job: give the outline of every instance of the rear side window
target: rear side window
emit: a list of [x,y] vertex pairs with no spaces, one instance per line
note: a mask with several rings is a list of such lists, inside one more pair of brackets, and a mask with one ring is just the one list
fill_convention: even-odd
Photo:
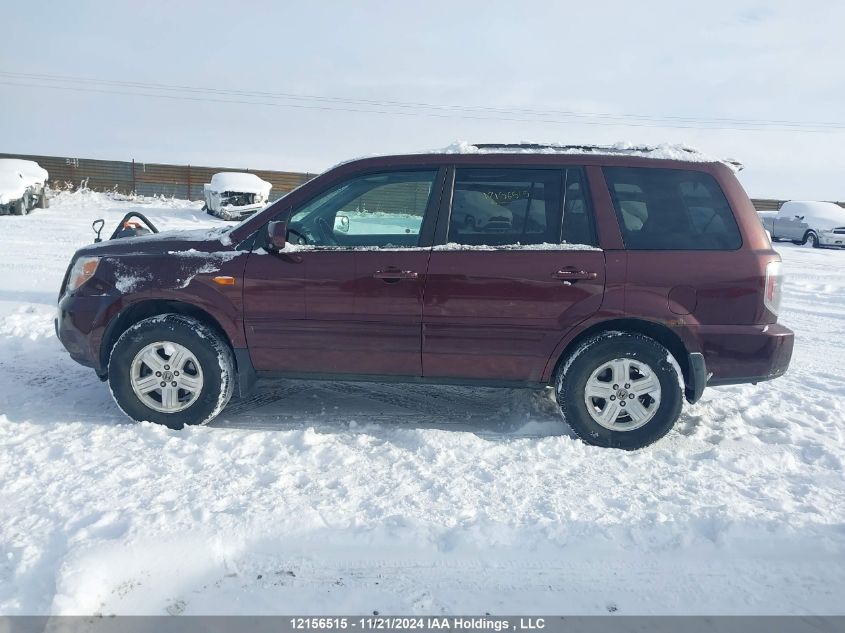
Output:
[[703,172],[673,169],[637,168],[614,168],[603,169],[611,195],[626,248],[633,250],[735,250],[741,246],[742,240],[732,210],[719,185],[711,175]]
[[456,170],[448,237],[450,243],[490,246],[570,243],[595,244],[591,215],[581,170],[462,168]]

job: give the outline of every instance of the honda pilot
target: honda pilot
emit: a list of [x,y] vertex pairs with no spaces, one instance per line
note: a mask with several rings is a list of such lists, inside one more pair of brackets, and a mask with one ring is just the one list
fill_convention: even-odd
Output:
[[264,377],[413,382],[527,388],[553,387],[562,417],[579,437],[592,445],[640,449],[666,435],[678,418],[684,401],[696,403],[706,386],[754,383],[779,377],[788,369],[794,333],[777,322],[781,288],[781,263],[731,165],[683,149],[478,145],[463,153],[431,153],[368,158],[345,163],[316,178],[227,230],[158,233],[127,221],[110,239],[80,249],[71,261],[60,292],[57,334],[72,357],[108,382],[116,403],[129,417],[175,428],[208,422],[221,412],[235,392],[245,396]]

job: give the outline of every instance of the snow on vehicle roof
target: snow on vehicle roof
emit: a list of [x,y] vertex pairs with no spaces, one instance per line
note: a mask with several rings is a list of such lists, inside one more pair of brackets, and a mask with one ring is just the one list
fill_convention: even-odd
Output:
[[[652,159],[707,163],[721,163],[736,171],[742,170],[743,166],[739,161],[731,158],[716,158],[688,145],[665,143],[651,146],[639,145],[628,142],[619,142],[609,145],[568,144],[558,142],[542,143],[475,143],[459,140],[443,148],[408,152],[408,154],[548,154],[628,156],[637,156]],[[371,155],[339,162],[335,167],[357,160],[384,156],[380,154]]]
[[265,181],[254,174],[250,173],[234,172],[221,172],[213,175],[210,185],[212,190],[220,192],[230,191],[234,192],[251,193],[263,193],[268,196],[272,187],[271,183]]
[[8,170],[14,170],[20,172],[28,184],[45,183],[48,178],[48,172],[37,163],[29,160],[4,158],[0,160],[0,172]]
[[689,162],[720,162],[738,171],[743,167],[738,161],[729,158],[723,159],[716,158],[688,145],[665,143],[651,146],[639,145],[628,142],[619,142],[609,145],[568,144],[558,142],[544,143],[471,143],[464,141],[457,141],[446,147],[438,150],[430,150],[426,153],[469,154],[512,153],[616,155],[640,156],[648,158],[664,160],[675,160]]
[[839,226],[845,225],[845,208],[831,202],[813,201],[787,201],[780,208],[778,213],[782,215],[801,215],[808,219],[819,220]]

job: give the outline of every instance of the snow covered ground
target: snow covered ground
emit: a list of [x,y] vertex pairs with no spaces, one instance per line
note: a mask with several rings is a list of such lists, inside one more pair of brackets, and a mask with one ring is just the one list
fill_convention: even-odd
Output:
[[72,362],[54,336],[52,322],[59,284],[72,251],[93,238],[89,222],[104,216],[107,233],[125,211],[137,207],[165,228],[200,227],[219,223],[199,210],[201,204],[176,201],[125,202],[100,194],[62,194],[50,208],[0,222],[0,613],[419,613],[724,614],[845,613],[845,362],[845,253],[779,245],[788,270],[782,320],[797,332],[795,356],[788,376],[768,384],[708,389],[701,403],[686,407],[677,428],[656,446],[634,453],[592,448],[572,438],[545,394],[526,391],[279,381],[245,401],[234,401],[211,426],[177,431],[126,420],[92,372]]

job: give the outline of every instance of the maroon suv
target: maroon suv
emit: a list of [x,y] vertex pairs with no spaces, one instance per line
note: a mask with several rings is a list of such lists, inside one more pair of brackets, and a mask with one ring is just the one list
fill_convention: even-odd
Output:
[[786,372],[793,346],[793,332],[776,323],[781,283],[780,262],[731,166],[690,153],[687,160],[659,158],[655,150],[478,145],[475,153],[402,155],[356,160],[330,170],[228,230],[166,233],[109,240],[77,251],[61,287],[57,333],[72,357],[108,381],[116,402],[128,416],[176,427],[207,422],[219,414],[236,390],[245,395],[261,377],[421,382],[532,388],[554,386],[563,417],[580,437],[592,444],[630,449],[645,446],[666,434],[680,414],[683,399],[695,403],[705,387],[774,379]]

